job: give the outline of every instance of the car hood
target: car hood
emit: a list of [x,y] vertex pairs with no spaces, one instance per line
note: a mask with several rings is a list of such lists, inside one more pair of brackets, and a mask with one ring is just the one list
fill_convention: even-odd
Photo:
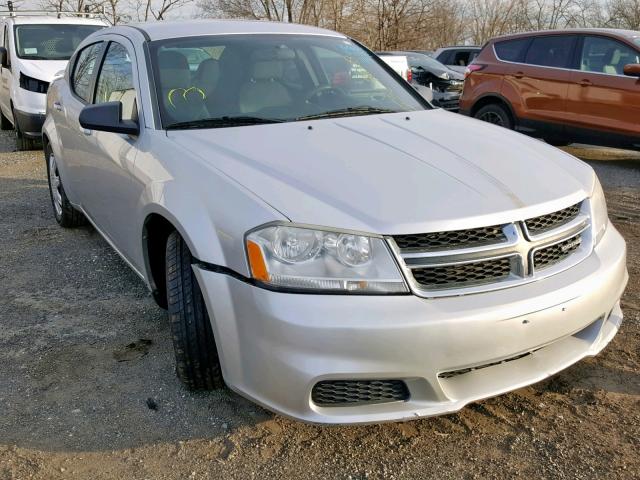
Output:
[[19,63],[19,70],[25,75],[42,81],[51,82],[60,71],[65,69],[68,62],[67,60],[27,60],[21,59]]
[[168,131],[169,138],[243,185],[294,222],[388,234],[436,231],[496,224],[538,215],[566,207],[589,196],[593,185],[593,169],[575,158],[540,141],[479,121],[440,110],[366,116],[230,128]]

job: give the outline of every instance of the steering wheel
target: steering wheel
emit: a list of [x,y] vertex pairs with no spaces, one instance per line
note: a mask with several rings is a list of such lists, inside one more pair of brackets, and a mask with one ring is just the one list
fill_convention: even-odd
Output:
[[345,96],[345,92],[341,89],[333,86],[328,85],[324,85],[315,89],[306,96],[305,99],[306,102],[310,102],[315,99],[319,99],[323,97],[330,97],[334,98],[341,97]]

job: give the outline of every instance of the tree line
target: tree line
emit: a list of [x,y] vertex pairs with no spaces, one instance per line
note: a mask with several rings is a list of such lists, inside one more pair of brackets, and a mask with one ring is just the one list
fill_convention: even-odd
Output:
[[460,44],[472,44],[479,45],[496,36],[521,31],[581,27],[604,27],[640,30],[640,0],[96,0],[41,0],[41,7],[61,11],[104,11],[108,20],[113,24],[141,21],[162,20],[189,12],[193,16],[219,18],[236,18],[303,23],[339,31],[357,39],[374,50],[413,49],[431,50],[442,46]]

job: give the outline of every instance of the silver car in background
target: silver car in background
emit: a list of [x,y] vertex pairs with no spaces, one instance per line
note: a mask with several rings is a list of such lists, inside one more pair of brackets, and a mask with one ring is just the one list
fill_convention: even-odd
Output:
[[468,403],[531,384],[605,348],[623,322],[619,301],[627,281],[624,241],[608,219],[603,191],[592,168],[564,152],[519,134],[432,107],[366,48],[338,33],[294,24],[232,21],[197,21],[112,27],[91,35],[79,46],[64,75],[49,87],[43,137],[55,219],[66,228],[90,222],[144,281],[160,306],[168,309],[179,377],[191,390],[227,386],[267,408],[296,419],[321,423],[356,423],[404,420],[456,411]]

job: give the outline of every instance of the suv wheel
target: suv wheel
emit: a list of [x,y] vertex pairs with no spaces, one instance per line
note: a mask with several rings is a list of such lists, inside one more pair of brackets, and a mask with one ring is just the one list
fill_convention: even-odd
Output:
[[166,282],[168,309],[176,361],[176,374],[189,390],[208,390],[221,387],[224,385],[213,332],[203,296],[192,268],[193,258],[185,242],[177,232],[173,232],[168,238],[166,248]]
[[71,228],[86,224],[86,219],[82,213],[74,208],[69,201],[65,193],[62,183],[54,154],[50,145],[45,148],[45,158],[47,166],[47,172],[50,195],[55,218],[59,225],[65,228]]
[[514,128],[513,120],[506,108],[501,105],[496,103],[492,103],[481,108],[475,113],[474,117],[480,120],[510,129]]

